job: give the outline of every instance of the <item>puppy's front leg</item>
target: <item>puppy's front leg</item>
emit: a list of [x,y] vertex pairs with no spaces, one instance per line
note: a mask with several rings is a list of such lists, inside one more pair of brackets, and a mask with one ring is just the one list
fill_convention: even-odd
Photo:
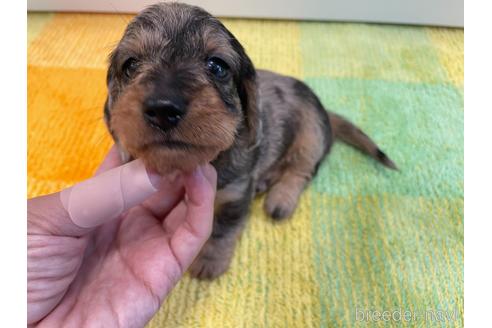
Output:
[[191,276],[200,279],[207,279],[212,280],[226,272],[230,265],[238,237],[239,237],[245,225],[253,195],[253,190],[250,180],[242,183],[234,183],[225,187],[217,192],[215,214],[213,231],[211,236],[202,249],[200,253],[192,264],[189,269]]

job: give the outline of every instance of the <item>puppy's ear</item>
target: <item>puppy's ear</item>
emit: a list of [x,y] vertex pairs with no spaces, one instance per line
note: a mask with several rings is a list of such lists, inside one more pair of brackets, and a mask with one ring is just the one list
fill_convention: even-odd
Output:
[[249,134],[249,145],[252,146],[257,143],[260,133],[259,121],[257,105],[256,71],[252,62],[239,42],[231,35],[231,44],[240,57],[240,63],[238,73],[236,79],[236,84],[247,126]]
[[113,100],[116,87],[115,88],[116,78],[116,66],[114,58],[116,55],[116,50],[111,53],[109,60],[109,65],[106,77],[107,89],[108,94],[104,106],[104,120],[109,131],[118,149],[120,157],[122,163],[126,163],[133,159],[129,153],[125,150],[114,133],[114,132],[111,126],[111,112],[110,108],[112,107]]
[[115,71],[116,71],[115,67],[114,58],[116,50],[110,54],[109,60],[109,64],[106,77],[107,95],[106,100],[104,106],[104,120],[112,135],[112,131],[110,125],[110,116],[111,118],[110,108],[112,107],[113,99],[112,95],[115,77]]

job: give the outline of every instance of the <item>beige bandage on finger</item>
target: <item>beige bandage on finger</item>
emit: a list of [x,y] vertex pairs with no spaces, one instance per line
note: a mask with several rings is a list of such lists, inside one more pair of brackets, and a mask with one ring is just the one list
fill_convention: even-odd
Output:
[[142,161],[140,160],[135,160],[122,166],[107,171],[75,185],[67,189],[63,190],[60,194],[61,201],[74,224],[83,228],[92,228],[117,217],[126,210],[139,204],[148,198],[158,190],[155,186],[159,185],[160,177],[152,175],[150,178]]

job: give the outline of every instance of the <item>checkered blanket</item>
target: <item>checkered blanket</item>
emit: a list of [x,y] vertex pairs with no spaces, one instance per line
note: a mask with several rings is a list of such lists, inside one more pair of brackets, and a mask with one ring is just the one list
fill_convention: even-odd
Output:
[[[338,143],[304,194],[293,219],[275,225],[263,212],[260,198],[254,203],[250,220],[237,249],[230,271],[215,282],[201,282],[185,277],[170,295],[148,327],[252,327],[463,326],[463,29],[454,29],[362,24],[223,19],[225,25],[238,37],[257,66],[300,78],[315,90],[326,107],[349,118],[367,132],[399,166],[400,172],[389,171],[350,147]],[[90,176],[112,144],[102,120],[102,109],[106,91],[105,80],[106,59],[131,16],[95,14],[28,14],[28,197],[57,191]]]

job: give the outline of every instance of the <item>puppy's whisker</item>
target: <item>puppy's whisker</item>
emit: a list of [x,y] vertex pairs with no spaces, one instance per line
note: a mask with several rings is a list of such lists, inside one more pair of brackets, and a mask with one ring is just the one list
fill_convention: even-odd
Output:
[[129,24],[130,20],[131,19],[128,19],[123,15],[124,13],[118,10],[114,5],[112,1],[108,1],[108,2],[113,9],[117,15],[122,21],[125,25],[125,26]]
[[76,121],[79,123],[88,123],[92,124],[97,123],[101,123],[103,122],[103,118],[99,116],[97,117],[92,117],[78,118]]
[[97,117],[93,117],[77,118],[75,121],[76,125],[80,128],[84,127],[85,128],[91,128],[95,127],[100,124],[103,126],[104,124],[103,120],[101,116]]
[[95,144],[96,148],[100,148],[99,147],[107,137],[107,135],[101,135],[98,139]]
[[98,105],[93,106],[89,107],[83,107],[71,109],[71,111],[80,112],[91,112],[96,109],[100,109],[102,106],[98,104]]
[[118,42],[119,41],[113,41],[115,42],[111,42],[111,43],[104,46],[103,49],[107,51],[108,52],[109,52],[115,48],[117,46]]

